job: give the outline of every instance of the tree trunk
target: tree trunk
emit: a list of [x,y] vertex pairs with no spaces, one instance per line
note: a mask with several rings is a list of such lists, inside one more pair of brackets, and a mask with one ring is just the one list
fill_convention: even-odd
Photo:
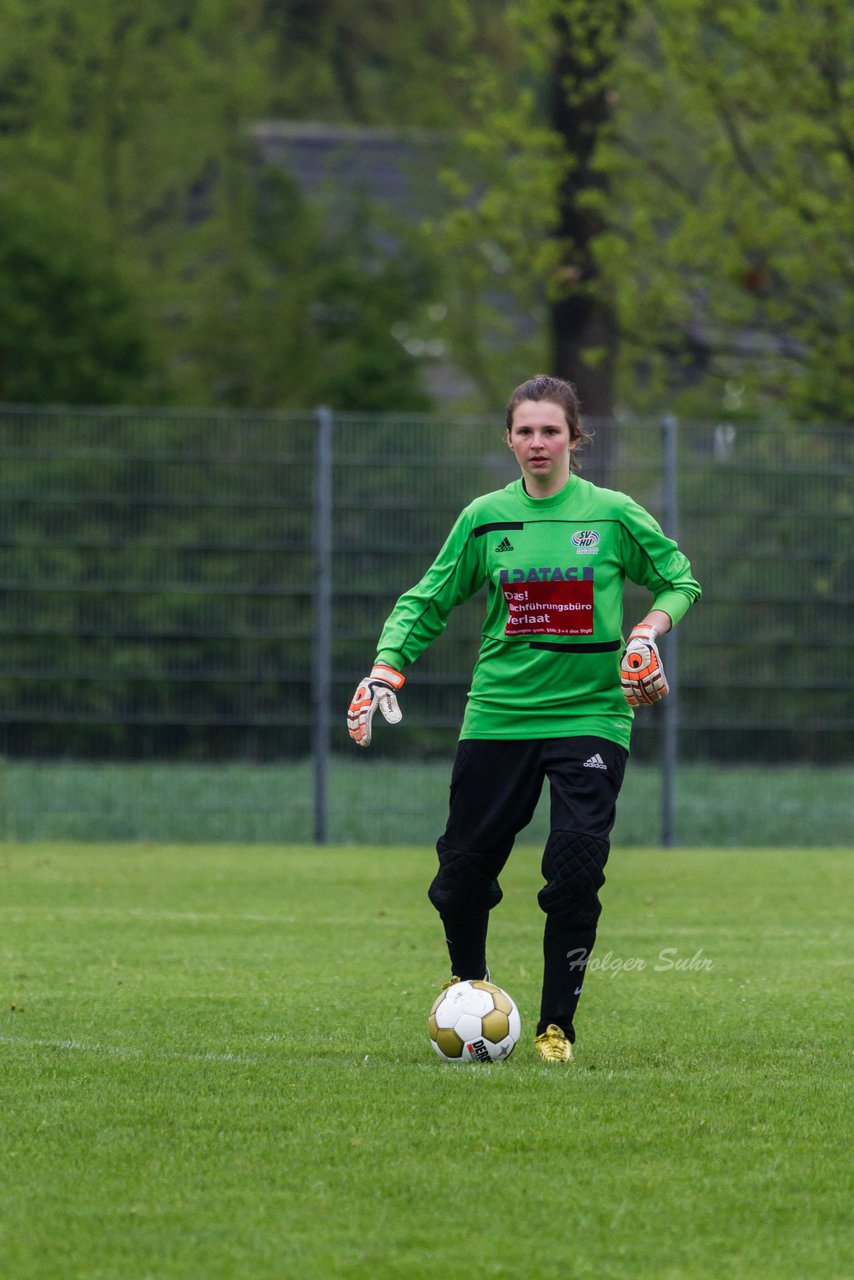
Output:
[[602,282],[592,243],[605,226],[598,202],[591,205],[584,199],[592,193],[601,194],[608,184],[605,176],[593,168],[594,150],[610,118],[610,71],[619,37],[627,18],[627,0],[597,0],[597,5],[570,0],[553,19],[558,37],[552,80],[552,126],[563,138],[570,165],[559,192],[559,221],[555,233],[563,245],[562,266],[558,284],[561,292],[551,306],[553,373],[575,383],[585,420],[597,435],[585,462],[585,474],[598,483],[607,482],[616,452],[615,426],[601,419],[611,419],[614,411],[614,387],[617,346],[616,318],[613,301]]

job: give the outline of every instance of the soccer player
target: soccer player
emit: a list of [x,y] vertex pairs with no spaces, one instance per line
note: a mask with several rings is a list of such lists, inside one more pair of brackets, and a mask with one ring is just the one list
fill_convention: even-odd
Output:
[[[403,672],[445,628],[451,610],[488,583],[486,617],[453,768],[447,826],[437,845],[439,867],[428,893],[444,924],[453,982],[487,976],[486,942],[489,913],[503,897],[498,880],[518,834],[531,820],[546,777],[550,785],[550,830],[543,856],[539,904],[545,914],[543,985],[535,1048],[545,1062],[571,1062],[575,1014],[596,933],[609,840],[628,753],[634,706],[654,703],[669,692],[656,640],[678,622],[701,593],[685,556],[646,511],[625,494],[593,485],[577,475],[576,451],[586,440],[574,386],[563,380],[539,374],[515,389],[506,408],[506,442],[520,467],[521,477],[501,490],[477,498],[461,512],[437,558],[419,582],[400,597],[383,627],[372,672],[358,686],[348,713],[349,733],[358,746],[368,747],[377,706],[390,724],[402,719],[396,696],[406,683]],[[622,641],[623,596],[626,577],[651,591],[651,609]]]

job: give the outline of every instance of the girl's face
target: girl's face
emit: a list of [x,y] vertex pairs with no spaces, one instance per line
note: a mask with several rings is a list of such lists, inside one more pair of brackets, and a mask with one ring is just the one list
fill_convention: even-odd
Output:
[[571,440],[569,427],[563,407],[554,402],[524,400],[513,410],[512,425],[508,433],[508,443],[521,469],[528,491],[535,496],[550,496],[560,490],[569,480],[571,454],[578,441]]

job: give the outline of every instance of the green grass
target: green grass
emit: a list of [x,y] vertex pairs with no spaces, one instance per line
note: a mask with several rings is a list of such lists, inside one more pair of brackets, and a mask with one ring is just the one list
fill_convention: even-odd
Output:
[[[149,840],[164,842],[293,842],[313,839],[313,782],[310,762],[274,765],[106,764],[6,762],[0,762],[0,839]],[[718,847],[789,845],[819,847],[851,844],[854,772],[851,768],[742,766],[728,768],[685,764],[680,770],[676,789],[677,839],[684,845]],[[423,764],[394,762],[353,752],[333,759],[329,789],[329,839],[336,843],[434,844],[446,817],[450,762]],[[661,787],[657,767],[630,762],[619,806],[615,838],[623,844],[650,844],[660,838]],[[547,830],[548,806],[545,796],[524,839],[541,843]],[[365,794],[377,791],[382,803],[364,804]]]
[[523,1015],[523,1041],[508,1063],[450,1067],[436,1058],[426,1037],[426,1015],[446,966],[440,932],[424,894],[434,860],[428,849],[39,844],[0,846],[1,1003],[0,1274],[10,1280],[369,1280],[463,1275],[611,1280],[841,1279],[854,1271],[846,1229],[852,1201],[843,1108],[850,1067],[850,1034],[846,1024],[852,856],[842,850],[665,853],[620,847],[613,852],[597,958],[580,1007],[576,1066],[546,1068],[532,1054],[542,919],[537,907],[538,853],[518,848],[504,876],[506,899],[493,918],[490,957],[494,978],[511,990]]

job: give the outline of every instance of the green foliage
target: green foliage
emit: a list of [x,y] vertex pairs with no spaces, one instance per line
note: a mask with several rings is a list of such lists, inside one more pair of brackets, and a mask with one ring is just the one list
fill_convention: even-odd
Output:
[[513,59],[513,34],[505,20],[506,0],[431,0],[431,4],[401,6],[393,0],[372,0],[367,4],[351,0],[265,0],[265,24],[275,44],[273,110],[279,117],[375,125],[402,124],[431,129],[456,129],[470,114],[469,85],[459,74],[460,55],[473,50],[500,67]]
[[[614,850],[596,958],[613,966],[588,973],[578,1019],[577,1064],[567,1071],[538,1064],[531,1041],[538,1004],[542,917],[538,908],[539,856],[518,847],[502,878],[506,896],[490,927],[490,963],[521,1009],[524,1036],[510,1061],[490,1067],[452,1067],[439,1061],[426,1038],[426,1016],[448,964],[439,921],[424,897],[436,858],[432,849],[40,845],[3,847],[2,1073],[4,1208],[0,1271],[16,1280],[157,1276],[157,1280],[433,1279],[446,1274],[528,1277],[573,1277],[785,1280],[850,1274],[847,1101],[850,1073],[845,966],[852,863],[848,852]],[[667,968],[669,961],[709,960],[712,969]],[[792,1000],[793,945],[797,944],[799,1000]],[[458,1211],[449,1198],[459,1188],[473,1208]]]
[[71,214],[16,199],[0,191],[0,399],[10,402],[62,402],[111,403],[134,395],[143,384],[149,367],[138,307],[104,249]]
[[201,319],[194,305],[199,295],[209,295],[236,273],[249,272],[253,264],[242,233],[253,204],[242,130],[264,105],[263,39],[257,29],[258,5],[219,0],[179,6],[160,0],[141,8],[125,0],[109,6],[42,0],[38,3],[6,6],[0,19],[0,47],[10,86],[0,112],[0,163],[7,187],[45,206],[57,203],[97,234],[142,307],[144,338],[167,387],[155,392],[141,384],[132,398],[142,400],[200,392],[186,366]]
[[424,362],[397,336],[410,330],[435,295],[436,285],[430,261],[422,245],[407,236],[398,249],[379,248],[371,209],[358,204],[340,232],[326,235],[317,263],[317,292],[308,311],[309,324],[315,335],[316,367],[312,399],[342,410],[418,412],[432,406],[423,381]]
[[183,402],[203,403],[211,394],[217,403],[238,408],[302,408],[322,402],[338,409],[417,410],[431,407],[423,382],[423,361],[411,355],[395,336],[396,328],[413,320],[431,296],[434,286],[422,247],[407,244],[379,252],[374,214],[358,203],[331,222],[305,204],[289,176],[268,167],[261,174],[256,207],[252,208],[247,254],[226,269],[200,273],[186,298],[195,318],[188,327],[183,368],[176,370]]
[[693,409],[738,405],[753,412],[778,405],[787,415],[831,419],[847,416],[854,391],[854,350],[850,322],[854,299],[854,226],[850,214],[854,192],[854,98],[852,91],[854,16],[850,6],[836,2],[810,7],[787,0],[725,7],[670,1],[641,8],[617,67],[615,136],[599,156],[612,181],[611,232],[600,240],[600,260],[618,292],[626,373],[645,365],[652,395],[669,394],[686,379],[714,396]]
[[554,234],[558,220],[557,191],[568,167],[567,157],[543,113],[542,77],[552,43],[548,30],[516,0],[504,5],[509,41],[507,57],[499,62],[480,44],[477,23],[463,0],[456,7],[460,43],[453,66],[456,80],[467,92],[467,111],[458,135],[458,150],[439,175],[450,201],[447,214],[423,227],[428,246],[433,247],[442,276],[442,294],[448,309],[443,331],[451,351],[478,390],[480,408],[504,403],[509,387],[548,362],[548,301],[557,277],[562,252]]
[[[854,192],[853,16],[843,0],[810,7],[787,0],[719,7],[697,0],[638,5],[625,0],[445,0],[403,12],[388,0],[365,6],[350,0],[200,0],[196,3],[9,0],[0,13],[0,179],[5,198],[37,215],[40,253],[3,233],[6,366],[18,366],[14,335],[30,334],[30,357],[1,394],[280,408],[321,398],[360,408],[425,404],[423,372],[440,340],[476,390],[471,408],[493,407],[513,381],[550,360],[550,328],[579,326],[578,360],[607,379],[615,324],[619,334],[621,401],[637,409],[661,401],[698,414],[761,410],[831,419],[847,414],[854,390],[852,203]],[[369,244],[383,216],[372,210],[367,237],[358,220],[342,235],[258,169],[250,126],[272,116],[426,127],[456,136],[460,150],[440,175],[452,207],[382,263]],[[426,346],[399,336],[430,332]]]
[[[503,293],[542,343],[551,322],[547,304],[559,299],[604,305],[599,346],[593,332],[578,357],[591,366],[605,357],[614,327],[620,342],[619,400],[634,409],[668,404],[696,416],[736,410],[838,420],[848,416],[854,388],[852,201],[854,194],[854,15],[841,0],[813,7],[786,0],[723,7],[700,0],[590,5],[580,0],[507,0],[504,20],[520,40],[500,67],[466,45],[459,68],[468,85],[470,106],[461,159],[449,185],[457,206],[437,233],[465,287],[447,295],[461,316],[471,295],[475,320],[454,348],[492,403],[496,381],[526,348],[485,318]],[[550,93],[578,127],[557,127]]]
[[580,0],[508,0],[504,12],[513,52],[502,65],[479,52],[475,31],[460,57],[457,74],[468,84],[470,120],[460,134],[460,154],[455,168],[444,176],[454,207],[437,228],[428,228],[443,246],[451,274],[446,289],[457,324],[452,347],[490,406],[505,397],[508,386],[542,365],[575,377],[593,413],[610,413],[612,327],[610,295],[593,250],[593,238],[602,225],[605,180],[591,159],[608,129],[610,67],[617,52],[627,6],[620,0],[592,6]]
[[[282,51],[262,0],[204,0],[196,4],[71,4],[66,0],[5,5],[0,20],[0,173],[7,192],[27,208],[62,209],[61,226],[85,226],[107,264],[88,289],[74,289],[75,307],[50,304],[66,269],[56,262],[59,229],[50,235],[17,309],[31,309],[25,333],[37,333],[42,365],[67,364],[61,339],[87,353],[77,382],[60,376],[37,396],[28,383],[12,384],[3,394],[74,401],[97,399],[247,407],[306,405],[321,399],[343,406],[426,405],[419,365],[390,332],[429,297],[426,273],[410,254],[379,263],[356,210],[332,229],[304,204],[286,177],[260,171],[249,127],[274,109],[277,98],[276,59]],[[104,297],[102,330],[116,330],[110,350],[93,332],[97,288]],[[119,302],[126,296],[135,334],[121,357],[128,327]],[[6,279],[14,318],[20,276]],[[148,352],[151,369],[145,372],[135,348]],[[105,297],[112,275],[114,299]]]

